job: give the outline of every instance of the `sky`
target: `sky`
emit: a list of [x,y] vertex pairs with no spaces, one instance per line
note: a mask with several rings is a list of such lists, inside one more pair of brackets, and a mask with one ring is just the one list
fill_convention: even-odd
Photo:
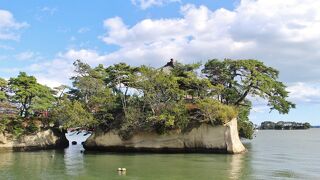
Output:
[[267,120],[274,121],[286,121],[309,122],[313,125],[320,125],[320,0],[314,0],[184,0],[80,0],[74,1],[57,0],[53,1],[45,0],[30,0],[26,1],[12,0],[0,0],[0,76],[7,79],[16,76],[21,70],[36,77],[40,83],[53,87],[63,84],[70,84],[69,78],[73,72],[72,64],[77,58],[93,66],[100,64],[107,66],[120,62],[125,62],[131,65],[138,65],[145,64],[157,67],[164,65],[169,59],[173,58],[183,63],[205,62],[209,59],[222,59],[226,58],[239,59],[257,59],[262,61],[268,66],[274,67],[280,71],[279,79],[285,83],[289,92],[289,100],[296,103],[297,108],[292,110],[286,115],[281,115],[275,111],[271,112],[262,99],[253,99],[254,105],[249,119],[257,124]]

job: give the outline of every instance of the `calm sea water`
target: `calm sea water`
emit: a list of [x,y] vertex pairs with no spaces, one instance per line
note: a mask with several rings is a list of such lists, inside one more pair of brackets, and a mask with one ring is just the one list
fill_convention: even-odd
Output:
[[[89,153],[83,154],[79,151],[83,149],[81,145],[76,145],[60,151],[56,150],[29,152],[0,152],[0,179],[106,179],[135,180],[168,179],[179,180],[194,179],[198,180],[209,179],[304,179],[320,179],[320,129],[309,129],[311,130],[283,131],[266,130],[258,132],[253,140],[244,143],[249,152],[238,155],[206,154],[126,154],[104,153]],[[127,170],[126,174],[118,174],[117,168],[124,166]],[[80,135],[81,139],[71,136],[70,138],[76,138],[79,142],[83,141],[84,137]]]

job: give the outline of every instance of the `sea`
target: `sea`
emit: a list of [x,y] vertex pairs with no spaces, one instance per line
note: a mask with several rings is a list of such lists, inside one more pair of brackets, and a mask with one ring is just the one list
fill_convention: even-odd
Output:
[[[0,179],[19,180],[34,180],[38,179],[45,180],[49,179],[60,180],[66,179],[83,180],[105,179],[116,180],[208,180],[238,179],[251,180],[265,180],[276,179],[283,180],[287,179],[316,180],[320,180],[320,128],[313,128],[306,130],[261,130],[256,132],[252,140],[242,140],[247,150],[245,153],[233,155],[229,154],[199,154],[201,153],[185,154],[181,153],[175,154],[129,153],[85,152],[81,144],[90,135],[71,133],[67,134],[67,138],[71,141],[77,141],[77,145],[71,145],[67,148],[63,150],[47,150],[28,152],[14,152],[4,151],[0,152]],[[118,168],[126,168],[126,171],[118,171]]]

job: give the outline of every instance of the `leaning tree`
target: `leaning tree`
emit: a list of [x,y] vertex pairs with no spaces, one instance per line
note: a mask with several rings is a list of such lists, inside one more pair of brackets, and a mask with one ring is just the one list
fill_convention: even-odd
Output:
[[202,71],[209,79],[214,86],[222,85],[223,89],[219,95],[218,98],[222,103],[238,107],[239,111],[239,127],[240,135],[247,137],[252,136],[252,124],[248,118],[251,107],[251,102],[249,97],[259,97],[266,100],[270,110],[276,110],[280,113],[284,114],[288,113],[291,108],[295,108],[295,104],[287,100],[288,94],[286,87],[282,82],[278,81],[279,72],[275,69],[267,66],[261,61],[251,59],[241,60],[236,60],[226,59],[222,61],[215,59],[207,61]]

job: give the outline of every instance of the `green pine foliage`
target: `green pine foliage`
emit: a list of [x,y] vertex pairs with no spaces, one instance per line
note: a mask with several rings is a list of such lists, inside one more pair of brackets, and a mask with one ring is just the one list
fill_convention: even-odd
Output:
[[[8,81],[0,78],[0,103],[15,104],[19,108],[16,114],[10,117],[0,116],[0,131],[10,131],[20,135],[23,129],[31,133],[37,132],[40,128],[35,121],[40,121],[44,127],[49,126],[61,126],[65,128],[73,128],[78,127],[105,131],[117,130],[123,139],[128,139],[135,133],[145,131],[152,131],[161,134],[176,132],[183,133],[203,123],[209,124],[213,126],[225,124],[236,117],[238,121],[239,134],[243,137],[251,139],[253,131],[253,125],[248,118],[251,107],[248,97],[253,96],[262,98],[267,100],[271,110],[276,110],[282,113],[288,113],[295,105],[287,100],[288,94],[283,83],[277,80],[279,72],[257,60],[235,60],[227,59],[222,61],[214,59],[207,62],[200,71],[201,63],[189,64],[175,63],[169,66],[156,69],[148,66],[133,67],[124,63],[120,63],[107,67],[100,65],[94,68],[79,60],[74,62],[75,70],[75,75],[71,77],[72,87],[62,85],[52,89],[37,82],[36,78],[23,72]],[[44,112],[49,115],[45,118],[40,117]]]

